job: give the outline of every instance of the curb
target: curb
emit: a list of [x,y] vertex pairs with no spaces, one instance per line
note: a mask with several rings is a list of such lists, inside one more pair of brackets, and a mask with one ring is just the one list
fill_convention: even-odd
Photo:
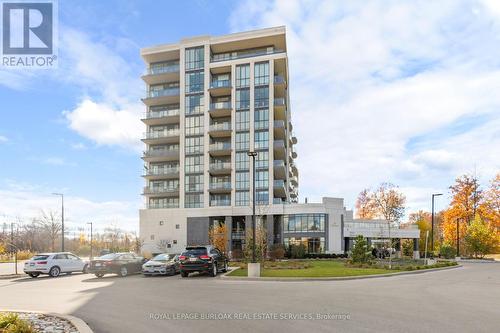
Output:
[[0,309],[0,312],[11,312],[30,313],[34,313],[41,314],[49,316],[57,317],[68,321],[76,328],[79,333],[94,333],[92,329],[80,318],[71,315],[42,311],[21,310],[15,309]]
[[334,277],[313,277],[309,278],[299,277],[268,277],[252,278],[236,276],[229,276],[227,275],[238,269],[238,267],[225,274],[221,276],[221,279],[227,280],[242,281],[259,281],[294,282],[321,281],[335,281],[356,280],[376,278],[390,277],[402,275],[423,274],[423,273],[439,271],[458,268],[463,266],[459,264],[458,265],[452,266],[443,267],[417,270],[413,271],[407,271],[391,273],[381,274],[366,275],[356,276]]
[[0,280],[9,279],[13,279],[22,277],[26,274],[11,274],[9,275],[0,275]]

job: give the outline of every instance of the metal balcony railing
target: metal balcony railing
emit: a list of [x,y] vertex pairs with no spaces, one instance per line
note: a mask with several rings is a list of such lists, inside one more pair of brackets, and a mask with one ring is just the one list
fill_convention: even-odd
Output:
[[147,96],[148,98],[152,98],[166,96],[176,96],[180,94],[180,89],[177,87],[173,88],[161,89],[155,90],[151,90],[147,91]]
[[179,72],[180,68],[178,61],[174,63],[168,62],[165,63],[155,64],[150,66],[147,70],[146,74],[151,75],[155,75],[164,73],[168,73]]
[[179,129],[175,129],[171,130],[157,131],[148,132],[144,133],[144,138],[147,139],[155,139],[169,137],[175,136],[179,136],[180,132]]
[[178,109],[172,109],[170,110],[153,111],[145,112],[144,114],[144,118],[142,119],[155,119],[159,118],[175,116],[179,116],[180,112],[180,110]]
[[231,87],[231,81],[229,80],[215,80],[210,83],[210,87],[211,89],[222,88],[227,88]]
[[223,123],[215,123],[210,125],[209,130],[212,131],[226,131],[231,130],[231,123],[229,122],[225,122]]

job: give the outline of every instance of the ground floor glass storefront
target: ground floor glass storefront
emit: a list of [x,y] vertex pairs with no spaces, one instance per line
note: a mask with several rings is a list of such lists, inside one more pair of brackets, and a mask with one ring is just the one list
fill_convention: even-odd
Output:
[[287,249],[291,246],[296,246],[303,245],[307,253],[325,253],[325,237],[285,237],[284,240],[284,245]]

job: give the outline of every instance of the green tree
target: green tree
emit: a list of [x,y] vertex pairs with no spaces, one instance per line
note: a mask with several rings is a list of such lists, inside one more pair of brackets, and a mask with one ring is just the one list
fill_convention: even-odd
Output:
[[362,235],[358,235],[355,239],[355,243],[352,250],[351,255],[351,259],[353,263],[365,263],[371,260],[371,255],[368,251],[368,248],[367,241]]
[[485,254],[492,253],[496,252],[498,250],[500,241],[499,236],[496,230],[489,224],[483,221],[479,215],[477,214],[475,218],[468,228],[465,237],[465,242],[466,246],[470,253],[472,253],[474,257],[478,258],[482,258]]

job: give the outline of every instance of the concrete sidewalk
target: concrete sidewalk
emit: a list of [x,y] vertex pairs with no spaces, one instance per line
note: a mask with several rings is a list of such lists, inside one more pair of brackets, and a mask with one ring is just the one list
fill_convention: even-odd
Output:
[[[5,275],[11,275],[15,274],[15,266],[14,262],[10,263],[0,263],[0,276]],[[23,274],[23,272],[24,262],[27,260],[21,260],[23,261],[18,261],[18,274]]]

